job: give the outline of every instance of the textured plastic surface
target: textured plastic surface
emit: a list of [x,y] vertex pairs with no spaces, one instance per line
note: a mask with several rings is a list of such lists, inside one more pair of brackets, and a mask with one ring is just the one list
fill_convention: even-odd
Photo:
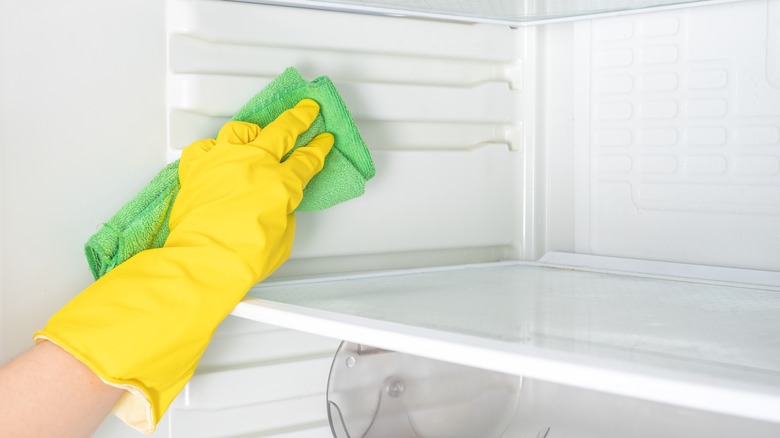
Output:
[[780,49],[780,1],[749,1],[732,4],[615,18],[576,23],[574,33],[576,186],[576,252],[703,264],[780,270]]

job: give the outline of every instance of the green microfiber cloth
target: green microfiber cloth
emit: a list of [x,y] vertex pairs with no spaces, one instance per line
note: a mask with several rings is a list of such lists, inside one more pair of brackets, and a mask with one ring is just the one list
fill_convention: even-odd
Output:
[[[307,131],[298,138],[295,148],[306,144],[314,137],[323,132],[331,132],[335,138],[334,146],[326,159],[323,170],[314,177],[305,188],[303,200],[296,211],[319,211],[363,194],[366,181],[374,176],[375,171],[370,154],[350,114],[330,79],[324,76],[307,83],[294,68],[288,68],[255,96],[235,114],[232,120],[251,122],[264,127],[279,116],[284,111],[291,108],[303,98],[311,98],[320,105],[320,113]],[[91,271],[96,280],[121,263],[143,250],[161,247],[169,235],[168,220],[170,211],[179,189],[178,170],[178,160],[164,168],[147,186],[125,205],[94,235],[85,244],[86,257]]]

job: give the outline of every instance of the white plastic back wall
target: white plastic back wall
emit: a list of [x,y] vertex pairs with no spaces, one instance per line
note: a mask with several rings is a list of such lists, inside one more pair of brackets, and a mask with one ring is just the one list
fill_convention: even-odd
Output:
[[583,253],[774,270],[780,269],[780,1],[760,0],[575,23],[575,57],[576,250]]
[[[280,271],[281,275],[493,260],[500,259],[515,237],[518,179],[515,171],[522,163],[523,140],[522,110],[523,64],[517,57],[520,32],[504,26],[456,24],[318,11],[234,2],[173,0],[167,2],[168,62],[168,158],[173,161],[191,141],[212,136],[241,106],[288,66],[295,66],[308,80],[326,74],[335,82],[371,150],[378,175],[368,183],[366,195],[323,212],[299,214],[293,257]],[[197,373],[169,412],[164,437],[272,436],[282,438],[319,438],[330,435],[324,394],[330,361],[339,341],[232,319],[219,329]]]
[[[154,0],[114,3],[91,0],[79,0],[71,2],[0,2],[0,185],[2,189],[1,222],[0,323],[0,362],[14,356],[31,345],[31,336],[55,311],[92,281],[82,247],[91,234],[154,176],[165,162],[164,86],[165,52],[164,6]],[[45,138],[29,133],[41,133]]]
[[[168,102],[170,160],[177,157],[182,147],[197,139],[213,136],[224,122],[286,67],[295,66],[308,80],[327,74],[336,84],[356,120],[376,162],[377,176],[368,183],[366,195],[323,212],[298,215],[298,232],[292,260],[281,271],[328,270],[335,257],[353,257],[335,270],[365,269],[367,260],[379,260],[369,268],[390,268],[396,260],[402,266],[496,260],[504,256],[504,249],[512,244],[516,234],[519,179],[517,170],[522,166],[522,155],[512,151],[523,148],[522,110],[523,64],[517,55],[523,50],[522,32],[505,26],[465,24],[351,14],[232,2],[170,0],[168,4],[169,65]],[[321,259],[323,263],[310,263],[303,268],[302,260]]]

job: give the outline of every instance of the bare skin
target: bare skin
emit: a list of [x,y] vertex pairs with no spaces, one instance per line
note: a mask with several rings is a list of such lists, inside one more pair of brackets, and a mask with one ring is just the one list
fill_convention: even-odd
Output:
[[87,367],[68,353],[53,343],[44,340],[0,368],[0,437],[31,438],[57,437],[62,438],[84,438],[92,436],[122,395],[124,390],[105,384]]

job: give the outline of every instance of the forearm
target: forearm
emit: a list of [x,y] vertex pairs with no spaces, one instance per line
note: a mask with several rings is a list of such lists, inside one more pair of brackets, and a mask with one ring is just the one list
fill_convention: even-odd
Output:
[[[129,392],[117,405],[117,415],[138,430],[149,433],[169,404],[190,378],[215,329],[256,281],[266,275],[289,255],[289,246],[278,248],[272,246],[246,245],[255,250],[242,250],[243,245],[195,244],[187,246],[170,234],[174,244],[141,252],[115,268],[83,291],[52,317],[45,328],[34,335],[37,340],[49,340],[71,354],[104,381]],[[263,229],[244,233],[247,240],[262,239]],[[262,260],[268,269],[258,269],[243,259]]]
[[125,391],[104,383],[86,366],[53,343],[43,341],[0,368],[0,416],[0,436],[17,438],[36,437],[86,438],[92,435]]

